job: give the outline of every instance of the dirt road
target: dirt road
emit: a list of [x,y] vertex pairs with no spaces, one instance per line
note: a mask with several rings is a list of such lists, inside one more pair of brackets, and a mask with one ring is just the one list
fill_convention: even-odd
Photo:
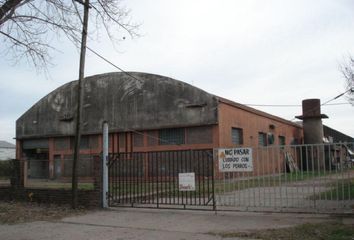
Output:
[[145,209],[124,209],[120,208],[102,211],[98,211],[78,216],[65,218],[57,221],[41,221],[12,225],[0,225],[0,240],[38,240],[51,239],[55,240],[66,239],[73,239],[78,240],[85,239],[89,239],[93,240],[98,239],[120,240],[125,239],[137,240],[144,239],[160,239],[177,240],[190,239],[194,240],[199,239],[221,239],[221,237],[209,233],[222,233],[227,232],[289,227],[305,223],[318,223],[336,220],[327,215],[315,214],[279,214],[265,213],[217,212],[189,211]]

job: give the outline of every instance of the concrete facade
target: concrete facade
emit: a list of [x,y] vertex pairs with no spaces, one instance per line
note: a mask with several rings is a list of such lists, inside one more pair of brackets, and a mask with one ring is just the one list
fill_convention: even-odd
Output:
[[[110,73],[88,77],[84,81],[83,142],[80,154],[83,159],[99,157],[102,150],[102,122],[106,120],[109,124],[110,138],[110,153],[178,150],[189,149],[210,149],[222,147],[258,147],[261,139],[265,145],[277,145],[301,143],[303,137],[302,132],[302,127],[294,123],[211,94],[183,82],[162,76],[144,73],[128,73],[134,77],[122,73]],[[71,169],[67,167],[65,161],[71,158],[73,152],[74,118],[77,81],[73,81],[60,87],[44,97],[18,119],[16,123],[17,153],[17,159],[31,159],[40,158],[48,161],[48,166],[44,166],[49,172],[47,177],[54,178],[72,174]],[[240,135],[236,137],[239,142],[234,141],[233,129]],[[82,172],[84,177],[85,168]]]
[[[141,73],[130,73],[134,78],[122,73],[111,73],[87,77],[84,82],[83,115],[83,134],[91,134],[100,133],[103,121],[109,121],[110,131],[124,131],[129,130],[168,128],[184,125],[205,125],[217,123],[217,100],[214,96],[183,82],[157,75]],[[17,120],[16,125],[16,138],[20,139],[29,138],[36,138],[46,136],[65,136],[74,134],[76,102],[77,81],[72,81],[58,88],[43,98]]]

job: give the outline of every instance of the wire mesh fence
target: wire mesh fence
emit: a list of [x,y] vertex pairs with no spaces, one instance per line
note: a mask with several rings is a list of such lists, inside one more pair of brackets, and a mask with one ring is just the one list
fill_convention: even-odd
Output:
[[[225,172],[220,169],[220,158],[210,150],[193,150],[134,153],[122,153],[111,157],[109,163],[109,190],[108,197],[111,205],[171,205],[195,205],[213,206],[220,210],[274,211],[319,212],[353,212],[354,206],[354,143],[335,143],[331,144],[274,146],[252,148],[252,171],[233,171]],[[39,159],[28,158],[23,160],[12,160],[0,161],[0,187],[21,187],[25,189],[58,190],[71,190],[72,156],[63,154]],[[79,168],[79,190],[100,190],[102,156],[92,154],[80,155]],[[193,174],[194,187],[185,191],[181,185],[180,174]],[[49,192],[55,196],[62,195],[71,198],[69,193]]]
[[219,209],[258,210],[310,212],[353,211],[354,205],[354,166],[353,143],[341,143],[337,144],[300,145],[286,146],[273,146],[253,148],[253,171],[245,172],[230,172],[220,173],[218,178],[215,181],[215,187],[216,201]]

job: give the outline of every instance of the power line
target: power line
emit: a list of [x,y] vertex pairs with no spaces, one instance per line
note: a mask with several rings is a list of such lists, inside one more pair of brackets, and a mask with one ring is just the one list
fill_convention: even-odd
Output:
[[[127,72],[100,54],[91,48],[87,46],[87,49],[107,63],[119,70],[123,73],[132,78],[140,82],[144,81],[136,77],[128,72]],[[340,94],[335,97],[328,100],[321,104],[321,106],[327,106],[346,105],[351,103],[336,103],[328,104],[332,101],[337,99],[345,94],[350,91],[353,92],[353,89],[348,89],[348,90]],[[293,104],[284,105],[278,104],[280,105],[272,104],[242,104],[244,105],[257,107],[255,106],[264,107],[300,107],[303,105]],[[122,130],[128,131],[141,135],[145,135],[151,138],[161,141],[161,142],[170,143],[170,142],[164,139],[154,136],[128,128],[123,128]],[[297,118],[295,116],[293,119],[289,120],[291,122]],[[308,110],[312,112],[313,109]],[[181,144],[177,144],[175,145],[179,145]]]
[[[289,105],[285,104],[242,104],[244,105],[252,107],[300,107],[303,105],[299,104],[287,104]],[[324,106],[329,106],[346,105],[350,105],[350,103],[346,103],[344,102],[342,103],[335,103],[327,104]]]
[[344,92],[329,100],[321,104],[321,106],[325,105],[334,100],[338,99],[338,98],[343,96],[344,95],[348,92],[353,92],[353,90],[354,89],[350,88],[348,89]]
[[[144,81],[127,72],[100,54],[91,48],[87,46],[87,49],[106,62],[119,70],[123,73],[132,78],[140,82],[140,83]],[[157,140],[161,142],[167,143],[171,143],[171,142],[161,138],[142,132],[137,131],[133,129],[127,128],[122,128],[123,131],[127,131],[135,133],[141,135],[146,136],[153,139]],[[179,145],[181,144],[177,144],[175,145]]]
[[142,80],[137,78],[133,75],[128,72],[125,71],[121,68],[110,61],[106,58],[89,47],[87,45],[87,49],[103,60],[119,70],[125,74],[136,80],[140,82],[142,82]]

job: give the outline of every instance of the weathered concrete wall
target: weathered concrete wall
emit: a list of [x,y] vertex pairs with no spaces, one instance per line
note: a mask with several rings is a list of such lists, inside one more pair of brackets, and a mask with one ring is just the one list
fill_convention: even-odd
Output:
[[[84,81],[83,122],[83,134],[97,133],[101,132],[102,123],[105,119],[109,122],[111,131],[122,131],[130,129],[153,129],[186,126],[216,124],[217,120],[217,101],[214,96],[188,84],[166,77],[144,73],[129,73],[135,76],[137,80],[123,73],[108,73],[87,77]],[[73,135],[75,124],[76,95],[77,81],[73,81],[58,88],[43,98],[18,119],[16,123],[16,135],[17,139],[33,137],[52,136]]]

